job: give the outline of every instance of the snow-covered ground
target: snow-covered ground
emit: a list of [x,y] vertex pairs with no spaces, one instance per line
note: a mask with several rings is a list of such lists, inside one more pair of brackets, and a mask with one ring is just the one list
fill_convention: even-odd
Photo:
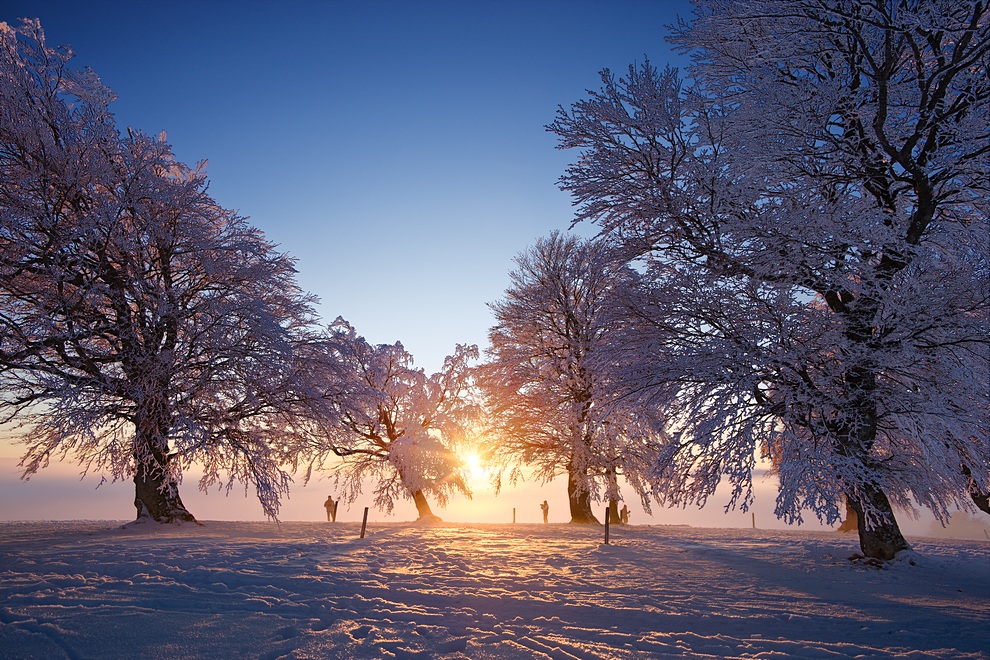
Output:
[[913,539],[915,564],[901,560],[879,569],[847,559],[857,550],[854,537],[833,533],[653,526],[613,528],[611,545],[603,545],[603,528],[556,525],[373,524],[361,540],[360,524],[224,522],[177,526],[89,522],[0,522],[0,658],[222,657],[297,658],[494,658],[791,657],[814,658],[873,657],[944,658],[990,657],[990,541]]

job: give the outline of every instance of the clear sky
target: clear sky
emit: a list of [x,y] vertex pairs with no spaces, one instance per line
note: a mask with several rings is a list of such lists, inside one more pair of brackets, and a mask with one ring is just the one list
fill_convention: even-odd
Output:
[[[188,163],[209,160],[210,192],[224,206],[238,210],[297,260],[300,285],[320,298],[319,314],[328,322],[341,315],[372,343],[401,341],[429,373],[437,370],[457,342],[484,345],[492,319],[485,304],[498,299],[506,287],[513,257],[553,229],[567,229],[572,217],[570,198],[555,185],[572,155],[555,149],[555,138],[544,130],[559,105],[569,105],[600,84],[598,72],[607,67],[618,73],[647,56],[658,65],[673,61],[663,26],[691,13],[689,0],[367,1],[279,1],[3,0],[0,20],[14,23],[20,17],[39,17],[50,45],[72,45],[78,66],[90,66],[119,97],[113,106],[120,130],[129,126],[153,134],[165,130],[178,158]],[[17,481],[16,458],[21,450],[0,439],[0,496],[7,518],[132,517],[130,483],[94,490],[98,477],[77,482],[74,464],[54,465],[26,483]],[[194,478],[186,478],[182,496],[199,517],[259,518],[261,509],[253,498],[196,495]],[[566,518],[566,481],[554,482],[541,492],[517,493],[520,519],[539,517],[538,502],[550,498],[554,518]],[[287,520],[321,516],[327,483],[295,489],[286,511]],[[451,519],[486,519],[486,507],[495,507],[511,520],[510,496],[486,503],[484,484],[473,502],[452,502]],[[411,504],[403,503],[396,516],[413,517]]]
[[[119,127],[166,133],[180,161],[209,160],[210,192],[222,205],[239,210],[298,261],[300,285],[320,298],[319,314],[328,322],[341,315],[372,343],[401,341],[429,373],[438,370],[457,342],[484,345],[492,319],[486,306],[505,291],[513,257],[541,237],[571,224],[571,199],[555,185],[573,153],[561,152],[546,129],[559,105],[567,106],[599,86],[602,68],[618,73],[647,56],[654,64],[684,66],[664,42],[665,25],[692,13],[688,0],[375,1],[325,2],[3,0],[0,21],[14,22],[19,16],[39,17],[51,45],[71,44],[79,66],[90,66],[119,97],[114,105]],[[103,485],[92,475],[80,482],[74,463],[54,464],[27,482],[18,481],[17,456],[21,450],[0,439],[0,519],[132,518],[133,483]],[[495,497],[482,479],[474,481],[475,499],[454,498],[446,510],[433,507],[446,520],[509,522],[515,506],[519,522],[540,521],[539,501],[550,500],[551,522],[567,522],[566,480],[559,479],[542,488],[531,482]],[[182,491],[185,502],[200,519],[262,519],[261,508],[251,494],[196,493],[196,475],[187,475]],[[632,501],[633,522],[750,526],[749,513],[721,511],[726,497],[715,497],[704,510],[657,510],[651,519]],[[282,512],[285,520],[320,520],[330,484],[317,479],[304,488],[298,484]],[[759,484],[756,511],[757,526],[782,527],[773,517],[774,482]],[[340,517],[353,521],[370,502],[370,491]],[[394,519],[415,518],[411,502],[398,503]],[[903,516],[904,527],[928,530]]]
[[[328,323],[340,314],[372,343],[401,341],[429,373],[437,370],[457,342],[484,345],[492,319],[485,304],[498,299],[506,287],[513,257],[541,237],[571,224],[571,199],[555,185],[574,153],[557,151],[555,138],[544,130],[559,105],[567,106],[601,84],[597,73],[606,67],[619,74],[646,56],[656,65],[684,66],[664,42],[665,26],[692,13],[688,0],[366,1],[281,1],[3,0],[0,21],[14,22],[21,16],[40,17],[50,45],[71,44],[80,66],[90,66],[119,97],[114,107],[120,129],[130,126],[151,134],[165,130],[180,161],[208,160],[212,195],[225,207],[237,209],[297,260],[300,284],[322,300],[318,311]],[[52,465],[27,483],[17,481],[17,448],[0,438],[0,518],[131,518],[132,483],[95,488],[99,477],[79,481],[75,464]],[[515,506],[521,523],[539,521],[539,501],[550,500],[552,521],[566,522],[566,481],[560,479],[541,489],[532,483],[496,497],[478,480],[474,502],[457,498],[439,514],[449,520],[509,521]],[[195,493],[195,475],[188,475],[182,490],[185,502],[199,518],[261,519],[261,508],[251,496]],[[651,520],[633,503],[633,521],[749,526],[750,514],[721,512],[725,497],[713,499],[701,518],[695,509],[657,512]],[[319,481],[294,489],[282,516],[289,520],[320,519],[329,484]],[[757,524],[781,526],[772,516],[774,488],[766,483],[758,494]],[[415,518],[413,504],[404,501],[396,509],[397,519]],[[352,520],[371,499],[367,495],[342,516]]]
[[50,45],[71,44],[80,65],[89,66],[119,95],[114,107],[120,129],[130,126],[151,134],[165,130],[180,161],[208,160],[212,195],[224,206],[238,210],[297,260],[301,286],[321,298],[320,314],[328,322],[341,315],[372,343],[401,341],[429,373],[437,370],[457,342],[484,345],[491,320],[486,304],[502,296],[514,255],[554,229],[567,229],[572,213],[570,198],[555,186],[571,154],[555,150],[555,138],[544,130],[559,104],[567,106],[599,83],[598,72],[606,67],[620,73],[646,56],[659,65],[672,60],[663,26],[692,11],[687,0],[619,1],[373,1],[189,2],[4,0],[0,20],[40,17]]

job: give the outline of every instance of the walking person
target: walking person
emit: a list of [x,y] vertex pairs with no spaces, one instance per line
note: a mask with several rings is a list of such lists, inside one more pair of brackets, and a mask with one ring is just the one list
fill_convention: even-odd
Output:
[[543,520],[544,524],[548,524],[548,516],[549,506],[547,500],[546,499],[540,506],[543,516]]
[[328,497],[324,504],[327,514],[327,521],[331,522],[335,522],[336,519],[337,507],[339,503],[334,501],[331,495],[328,495]]

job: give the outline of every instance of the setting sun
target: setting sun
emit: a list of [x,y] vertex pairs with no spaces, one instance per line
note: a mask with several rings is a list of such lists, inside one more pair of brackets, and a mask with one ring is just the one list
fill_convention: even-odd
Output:
[[471,450],[462,455],[462,460],[466,473],[471,481],[476,482],[486,479],[488,475],[488,471],[477,451]]

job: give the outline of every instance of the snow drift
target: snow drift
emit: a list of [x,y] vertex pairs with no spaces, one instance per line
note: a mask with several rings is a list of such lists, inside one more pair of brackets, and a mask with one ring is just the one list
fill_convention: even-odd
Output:
[[204,526],[75,522],[0,523],[0,657],[65,657],[517,658],[768,657],[836,658],[847,657],[987,658],[990,647],[990,542],[912,538],[915,552],[879,568],[848,560],[857,549],[854,538],[833,533],[646,526],[612,528],[612,545],[603,545],[602,528],[562,525],[373,524],[363,540],[357,524],[209,522]]

